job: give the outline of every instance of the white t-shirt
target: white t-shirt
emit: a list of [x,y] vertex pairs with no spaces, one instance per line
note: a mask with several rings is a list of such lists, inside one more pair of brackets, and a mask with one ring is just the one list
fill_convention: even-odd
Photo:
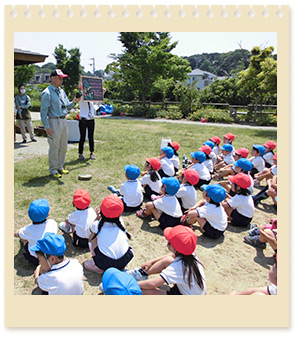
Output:
[[[209,156],[210,156],[210,157],[212,161],[213,165],[215,165],[217,158],[217,156],[215,152],[213,152],[214,148],[213,147],[212,151]],[[218,152],[219,154],[219,151]]]
[[272,151],[268,152],[263,156],[263,157],[266,163],[270,163],[268,164],[273,165],[273,157],[274,155]]
[[167,194],[162,197],[155,200],[153,203],[155,207],[160,213],[164,213],[168,215],[173,217],[178,218],[182,216],[182,213],[180,205],[176,197],[177,196],[172,196]]
[[213,173],[214,168],[213,165],[212,159],[208,159],[203,162],[203,163],[208,169],[210,173]]
[[250,171],[248,174],[249,178],[250,177],[251,183],[250,187],[247,189],[249,190],[251,195],[253,195],[254,191],[254,181],[251,175],[250,175]]
[[31,255],[37,258],[36,252],[33,251],[32,252],[30,248],[36,244],[38,240],[42,239],[47,232],[57,234],[58,230],[58,226],[55,220],[51,219],[49,219],[44,222],[40,224],[32,224],[28,226],[24,227],[19,230],[19,237],[24,240],[28,241],[28,249]]
[[227,202],[231,207],[236,209],[238,213],[249,218],[252,218],[254,214],[254,204],[252,196],[236,195],[232,197],[233,198],[227,200]]
[[[105,255],[111,258],[116,260],[120,258],[128,251],[129,247],[128,239],[125,232],[120,229],[115,223],[105,222],[99,233],[98,232],[98,223],[96,220],[91,227],[91,231],[94,233],[98,233],[97,238],[97,242],[99,250]],[[120,218],[120,221],[124,228],[125,228],[122,218]]]
[[156,173],[159,178],[159,179],[155,181],[155,182],[150,179],[150,173],[147,173],[141,178],[139,180],[142,186],[143,185],[149,185],[149,186],[153,192],[154,190],[157,193],[159,193],[161,189],[162,185],[161,177],[157,171]]
[[140,205],[143,201],[143,189],[141,184],[139,180],[129,180],[127,181],[121,185],[120,189],[120,193],[123,197],[123,199],[127,206],[131,207],[135,207]]
[[273,175],[277,175],[277,165],[273,165],[271,168],[271,172]]
[[50,295],[83,295],[84,288],[83,283],[83,268],[77,259],[65,259],[64,261],[58,264],[52,266],[50,271],[39,276],[37,280],[40,289],[46,291]]
[[197,265],[203,280],[203,289],[201,289],[195,280],[194,276],[192,277],[191,282],[191,287],[189,287],[188,282],[188,275],[184,273],[184,268],[183,263],[180,257],[176,257],[172,263],[165,269],[159,275],[165,280],[167,284],[172,284],[177,286],[179,290],[182,295],[206,295],[206,283],[204,270],[201,264],[198,261]]
[[219,155],[219,147],[216,145],[215,145],[212,150],[213,153],[215,153],[216,157]]
[[180,188],[176,195],[177,198],[181,198],[182,202],[182,206],[186,209],[188,209],[192,207],[196,204],[196,192],[195,188],[191,185],[185,184],[181,184]]
[[171,177],[174,176],[175,172],[174,170],[174,166],[172,162],[169,158],[165,157],[161,159],[161,168],[164,172],[167,175]]
[[76,210],[69,215],[68,217],[68,221],[73,225],[75,225],[75,230],[77,234],[79,237],[88,239],[91,233],[89,228],[94,221],[96,217],[96,213],[92,207],[88,207],[87,209],[83,210]]
[[93,119],[95,114],[95,110],[94,106],[92,102],[84,102],[80,100],[79,102],[79,106],[80,110],[79,115],[80,118]]
[[264,157],[258,156],[256,157],[252,157],[249,159],[252,163],[254,168],[255,168],[259,171],[258,172],[262,171],[265,167],[265,162],[263,158]]
[[209,222],[212,227],[220,231],[225,231],[227,227],[228,223],[227,222],[227,216],[225,211],[222,205],[221,204],[218,208],[216,205],[206,202],[203,206],[196,208],[198,215],[200,218],[204,218]]
[[223,158],[224,162],[228,165],[228,164],[232,164],[235,160],[234,160],[232,152],[230,153]]
[[170,158],[170,159],[173,164],[175,168],[179,170],[180,168],[180,161],[178,156],[174,155],[172,156],[174,157]]
[[203,180],[209,181],[211,178],[210,172],[209,171],[207,167],[202,163],[196,163],[189,169],[193,169],[197,171],[199,175],[199,178]]

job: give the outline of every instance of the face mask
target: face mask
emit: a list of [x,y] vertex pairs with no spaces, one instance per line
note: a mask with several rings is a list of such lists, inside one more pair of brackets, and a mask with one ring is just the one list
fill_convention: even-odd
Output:
[[22,94],[23,94],[27,91],[25,89],[21,89],[20,92]]

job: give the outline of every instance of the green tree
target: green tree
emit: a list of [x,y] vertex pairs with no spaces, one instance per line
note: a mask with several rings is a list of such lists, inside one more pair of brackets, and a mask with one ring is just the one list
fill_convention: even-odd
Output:
[[185,82],[181,83],[177,83],[174,90],[174,94],[176,98],[176,99],[180,101],[180,110],[183,115],[183,117],[186,117],[191,113],[197,110],[198,108],[200,94],[194,82],[192,85],[188,84]]
[[191,69],[188,62],[182,58],[170,53],[176,46],[178,42],[170,43],[170,35],[166,32],[127,32],[119,34],[119,39],[123,45],[124,50],[123,54],[114,56],[115,60],[106,68],[105,72],[112,72],[114,83],[128,91],[131,91],[134,98],[142,101],[142,107],[146,108],[146,100],[150,99],[154,92],[157,85],[162,80],[166,80],[173,79],[173,83],[186,79],[188,73]]
[[79,48],[73,48],[69,50],[65,49],[60,43],[59,46],[55,48],[54,54],[53,54],[56,59],[56,67],[65,73],[70,76],[64,79],[64,88],[67,94],[68,95],[73,96],[74,91],[78,86],[82,69],[80,64],[80,60],[81,54]]
[[18,66],[14,67],[14,84],[17,88],[20,84],[22,84],[26,85],[34,76],[36,70],[36,66],[32,64],[28,65],[26,65]]

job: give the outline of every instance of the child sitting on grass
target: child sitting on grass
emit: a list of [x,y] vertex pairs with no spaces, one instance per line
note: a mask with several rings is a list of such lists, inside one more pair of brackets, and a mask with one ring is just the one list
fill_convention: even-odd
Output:
[[60,223],[59,228],[63,231],[67,233],[73,233],[73,245],[77,247],[88,248],[88,240],[91,234],[90,227],[93,222],[96,218],[96,213],[94,209],[90,206],[91,199],[89,193],[83,189],[79,189],[74,192],[73,198],[73,204],[76,208],[76,210],[70,214],[65,220],[65,221]]
[[82,266],[77,259],[68,259],[63,256],[66,250],[66,246],[64,236],[52,233],[46,233],[44,237],[37,241],[36,245],[32,246],[32,250],[36,252],[39,261],[39,265],[36,269],[34,273],[35,280],[39,287],[43,291],[43,295],[83,295],[83,270]]
[[222,153],[222,160],[220,156],[219,156],[215,165],[214,166],[214,170],[215,172],[228,165],[233,163],[234,162],[233,153],[233,146],[230,144],[225,144],[221,147]]
[[112,185],[107,188],[113,193],[121,197],[124,205],[124,212],[134,212],[137,210],[139,210],[143,202],[143,189],[141,183],[137,178],[139,177],[140,173],[140,169],[135,165],[126,165],[124,168],[127,181],[121,185],[120,190],[116,190]]
[[92,259],[84,262],[84,267],[88,270],[102,274],[108,268],[113,267],[120,270],[124,269],[134,256],[132,248],[129,245],[128,240],[132,236],[126,231],[124,223],[120,216],[123,213],[124,207],[122,200],[113,194],[103,199],[100,208],[96,208],[97,214],[97,218],[90,229],[92,233],[89,239],[90,243],[89,245],[92,257]]
[[209,141],[212,141],[214,145],[213,149],[212,150],[213,153],[215,153],[216,157],[217,160],[217,156],[221,153],[219,153],[219,146],[221,142],[221,139],[217,136],[215,136],[211,138],[210,137]]
[[145,158],[146,162],[144,166],[145,173],[142,178],[138,178],[144,190],[144,197],[148,198],[149,200],[154,194],[154,196],[159,195],[161,188],[162,185],[161,178],[158,172],[161,167],[161,162],[159,158],[153,157],[151,158]]
[[160,174],[161,178],[166,177],[172,177],[175,175],[175,171],[173,163],[171,160],[174,154],[174,151],[172,147],[166,146],[161,149],[160,153],[161,167],[158,172]]
[[273,178],[276,174],[277,176],[277,154],[276,152],[272,159],[273,165],[269,168],[265,168],[261,171],[255,174],[254,177],[254,186],[260,186],[260,182],[264,179],[266,179],[266,181]]
[[[230,145],[232,146],[232,150],[231,152],[233,156],[234,152],[234,148],[232,144],[235,138],[235,135],[231,133],[228,133],[223,136],[223,143],[224,145],[228,144],[226,145]],[[224,154],[222,153],[220,153],[217,158],[216,164],[217,164],[222,161],[223,161]]]
[[265,147],[265,155],[264,153],[263,157],[265,161],[265,164],[266,168],[270,168],[273,164],[273,160],[274,152],[273,152],[276,147],[276,143],[273,141],[269,141],[262,145]]
[[254,175],[262,171],[265,167],[265,159],[264,161],[263,156],[265,153],[265,147],[262,145],[253,145],[251,155],[253,156],[249,159],[252,163],[253,165],[253,168],[250,173],[253,178],[254,178]]
[[211,175],[213,173],[214,169],[213,161],[212,160],[211,155],[212,151],[211,147],[207,145],[203,145],[203,146],[198,149],[198,150],[202,152],[206,155],[206,159],[203,163],[208,169]]
[[173,177],[166,178],[162,178],[161,198],[157,198],[155,201],[146,203],[144,208],[136,213],[137,216],[142,219],[149,219],[153,216],[159,223],[159,227],[164,230],[167,227],[173,227],[179,224],[182,214],[181,208],[179,202],[175,196],[181,186],[177,178]]
[[172,157],[170,159],[174,166],[175,174],[179,171],[180,167],[180,163],[179,156],[177,152],[179,150],[180,146],[181,145],[177,142],[176,142],[172,141],[174,142],[168,143],[168,147],[171,147],[173,149],[174,153]]
[[193,153],[191,153],[192,163],[187,168],[187,170],[190,169],[196,170],[199,176],[199,180],[197,184],[193,187],[198,188],[205,184],[209,184],[211,180],[211,176],[209,171],[207,167],[203,164],[206,159],[206,154],[201,151],[197,151]]
[[[137,279],[143,295],[206,295],[206,283],[204,269],[202,265],[194,253],[197,242],[197,237],[191,228],[179,225],[173,228],[165,228],[164,235],[167,241],[167,247],[171,254],[147,262],[140,268],[136,268],[135,270],[127,271]],[[165,283],[174,285],[169,291],[158,289]],[[142,280],[148,275],[159,274],[157,277],[146,280]]]
[[36,267],[39,263],[36,253],[31,248],[35,245],[37,241],[43,238],[46,232],[57,234],[58,228],[56,221],[52,219],[47,219],[49,215],[50,209],[49,202],[45,199],[38,199],[31,202],[28,211],[28,215],[32,222],[33,223],[22,228],[14,233],[14,237],[19,238],[21,242],[24,247],[25,253],[23,253],[25,259],[32,263]]
[[199,180],[199,176],[196,170],[185,170],[182,174],[182,184],[181,182],[180,188],[176,195],[176,197],[178,200],[181,206],[182,212],[185,213],[185,212],[196,204],[196,191],[194,188],[194,184],[195,186],[198,182]]
[[218,184],[212,184],[210,185],[202,185],[203,193],[203,200],[189,210],[185,218],[183,216],[183,220],[182,224],[195,228],[194,224],[197,223],[199,224],[199,228],[203,235],[213,239],[217,239],[221,237],[225,231],[227,227],[227,216],[224,209],[220,203],[226,198],[226,192],[224,188]]
[[236,193],[232,198],[225,201],[222,204],[228,216],[231,220],[231,226],[246,227],[250,224],[254,214],[254,206],[253,199],[248,188],[251,186],[252,182],[248,174],[242,173],[235,174],[237,175],[227,177],[232,184],[231,190]]

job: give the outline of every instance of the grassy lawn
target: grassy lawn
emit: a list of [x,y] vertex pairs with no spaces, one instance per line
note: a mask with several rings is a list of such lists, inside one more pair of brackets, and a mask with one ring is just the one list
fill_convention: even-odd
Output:
[[[188,157],[209,138],[216,135],[221,138],[226,132],[233,132],[236,137],[233,144],[235,148],[246,147],[251,150],[252,144],[262,144],[269,140],[276,140],[276,132],[269,130],[248,129],[213,126],[164,123],[156,123],[137,121],[121,120],[97,119],[95,133],[95,153],[97,161],[78,162],[78,152],[76,148],[67,152],[65,167],[70,170],[70,175],[65,175],[59,180],[51,178],[48,173],[48,156],[36,157],[15,163],[15,229],[19,229],[30,222],[27,213],[31,201],[38,198],[47,198],[50,204],[50,218],[56,219],[57,223],[63,220],[73,211],[72,198],[74,191],[79,188],[86,189],[90,194],[92,199],[91,206],[94,208],[100,204],[102,199],[110,194],[106,186],[113,185],[118,188],[125,180],[123,167],[127,164],[136,164],[142,171],[146,157],[158,156],[162,137],[168,137],[182,144],[179,153],[181,160],[184,154]],[[267,278],[267,272],[273,253],[269,247],[263,252],[244,244],[242,238],[248,231],[229,228],[225,235],[225,239],[220,242],[215,242],[201,237],[198,231],[198,246],[196,252],[206,268],[208,294],[225,294],[237,287],[264,285]],[[124,219],[128,230],[132,236],[130,243],[135,252],[135,256],[128,267],[133,268],[139,265],[147,259],[151,259],[167,252],[163,235],[156,221],[149,222],[140,220],[133,214],[124,214]],[[33,280],[33,268],[24,260],[20,246],[19,241],[15,238],[15,294],[31,294],[35,286]],[[253,223],[263,223],[275,216],[275,212],[268,198],[256,211]],[[85,270],[85,294],[97,294],[101,277]],[[80,263],[91,257],[87,250],[80,250],[73,247],[69,236],[65,235],[67,246],[66,256],[79,258]],[[78,181],[78,175],[88,173],[92,175],[92,181]],[[229,284],[220,281],[228,272],[235,281]],[[245,267],[249,275],[240,280],[238,270],[243,271]],[[89,154],[87,141],[85,147],[85,155]],[[202,192],[197,192],[200,200]]]

